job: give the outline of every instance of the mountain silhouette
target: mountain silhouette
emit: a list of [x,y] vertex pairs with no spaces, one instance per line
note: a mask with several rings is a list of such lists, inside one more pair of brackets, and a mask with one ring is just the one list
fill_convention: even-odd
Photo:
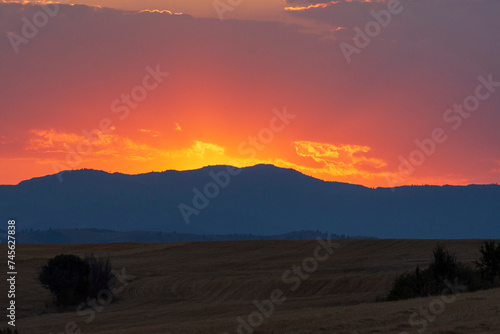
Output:
[[242,234],[273,235],[302,230],[319,230],[338,234],[371,236],[381,238],[500,238],[500,209],[500,185],[439,186],[409,186],[373,189],[351,184],[318,180],[291,169],[283,169],[268,164],[238,169],[239,175],[229,175],[230,166],[211,166],[189,171],[170,171],[131,175],[84,169],[27,180],[16,185],[0,186],[0,209],[2,221],[15,218],[18,229],[106,229],[120,231],[155,231],[204,234]]

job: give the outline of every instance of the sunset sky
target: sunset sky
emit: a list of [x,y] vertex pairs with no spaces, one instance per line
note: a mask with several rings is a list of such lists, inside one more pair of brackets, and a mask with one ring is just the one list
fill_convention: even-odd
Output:
[[409,184],[447,184],[498,183],[500,179],[500,4],[499,0],[326,1],[312,0],[84,0],[41,6],[39,2],[1,1],[0,9],[0,184],[11,184],[68,169],[88,168],[132,174],[173,169],[185,170],[218,164],[249,166],[263,162],[293,169],[320,179],[381,187]]

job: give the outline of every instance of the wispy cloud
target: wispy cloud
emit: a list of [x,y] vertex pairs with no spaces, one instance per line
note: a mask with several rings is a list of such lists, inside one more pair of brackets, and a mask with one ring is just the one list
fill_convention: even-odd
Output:
[[[146,143],[116,134],[108,134],[100,133],[100,140],[92,145],[92,153],[85,159],[114,159],[118,158],[135,161],[141,161],[165,158],[192,158],[203,159],[209,154],[222,155],[226,152],[223,147],[216,144],[195,140],[191,146],[179,149],[172,149],[161,147],[156,147]],[[68,152],[75,152],[79,153],[79,146],[86,147],[91,143],[83,136],[75,133],[59,132],[54,129],[43,130],[35,129],[30,131],[31,136],[28,140],[25,150],[33,153],[52,154],[53,158],[51,162],[58,159],[64,162],[65,156]],[[159,132],[154,130],[140,129],[139,132],[148,134],[154,137],[158,136]]]
[[34,129],[29,131],[32,137],[28,139],[27,146],[25,147],[26,151],[35,151],[39,152],[43,151],[48,152],[52,152],[63,151],[62,149],[69,144],[75,144],[86,139],[84,136],[72,133],[57,132],[57,131],[53,129],[42,130]]
[[[330,4],[326,3],[320,3],[318,4],[314,4],[306,6],[302,6],[292,7],[291,6],[287,7],[284,8],[285,11],[302,11],[314,8],[324,8],[328,6]],[[334,3],[336,2],[331,2]]]
[[490,172],[491,173],[496,174],[500,174],[500,160],[496,160],[497,167],[491,169]]
[[[305,141],[295,141],[294,144],[296,152],[299,156],[312,159],[316,162],[320,163],[324,166],[322,170],[327,173],[333,175],[361,175],[369,177],[371,173],[366,171],[367,167],[376,169],[387,166],[387,163],[381,159],[366,156],[365,153],[367,153],[372,149],[368,146],[352,145],[353,144],[338,145]],[[380,173],[374,173],[376,176]]]
[[139,132],[141,132],[141,133],[149,135],[153,137],[158,137],[160,136],[160,132],[155,130],[145,129],[140,129]]
[[156,13],[161,14],[178,15],[183,15],[183,13],[174,13],[168,10],[159,10],[155,9],[151,10],[149,9],[145,9],[138,12],[139,14],[144,13]]

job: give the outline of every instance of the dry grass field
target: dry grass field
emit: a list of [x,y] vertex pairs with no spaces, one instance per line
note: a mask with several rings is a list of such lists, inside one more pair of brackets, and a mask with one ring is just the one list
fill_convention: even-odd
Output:
[[[302,278],[290,272],[294,266],[301,266],[304,260],[313,256],[318,245],[318,241],[275,241],[199,242],[160,244],[45,245],[18,245],[17,252],[16,326],[20,334],[41,333],[94,333],[98,334],[167,333],[238,333],[238,317],[247,320],[253,311],[253,324],[260,322],[254,300],[264,305],[276,289],[282,291],[286,299],[279,304],[274,304],[272,312],[264,308],[263,324],[254,328],[240,328],[241,333],[400,333],[490,333],[500,333],[500,289],[447,296],[446,303],[438,297],[433,297],[394,302],[375,302],[377,297],[386,295],[396,274],[414,269],[417,264],[425,266],[430,260],[432,250],[438,241],[430,240],[333,240],[341,245],[331,255],[322,250],[323,261],[319,261],[316,269],[311,261],[304,262],[311,272]],[[51,295],[39,285],[36,278],[41,265],[49,258],[61,253],[109,255],[115,268],[135,277],[117,285],[118,290],[111,304],[83,310],[79,314],[74,310],[57,313],[51,303]],[[441,241],[463,261],[472,261],[478,257],[481,240]],[[5,313],[7,287],[4,278],[1,285],[1,306]],[[3,313],[1,327],[7,326]],[[2,252],[6,255],[6,245],[1,245]],[[284,272],[288,281],[281,279]]]

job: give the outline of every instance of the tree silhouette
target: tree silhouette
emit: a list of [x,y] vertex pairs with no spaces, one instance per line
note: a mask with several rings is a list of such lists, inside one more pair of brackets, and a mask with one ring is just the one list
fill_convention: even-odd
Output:
[[480,270],[482,278],[488,280],[492,283],[494,283],[496,278],[500,278],[500,244],[497,245],[494,241],[484,241],[484,245],[481,246],[480,249],[481,256],[477,262],[476,260],[476,267]]

